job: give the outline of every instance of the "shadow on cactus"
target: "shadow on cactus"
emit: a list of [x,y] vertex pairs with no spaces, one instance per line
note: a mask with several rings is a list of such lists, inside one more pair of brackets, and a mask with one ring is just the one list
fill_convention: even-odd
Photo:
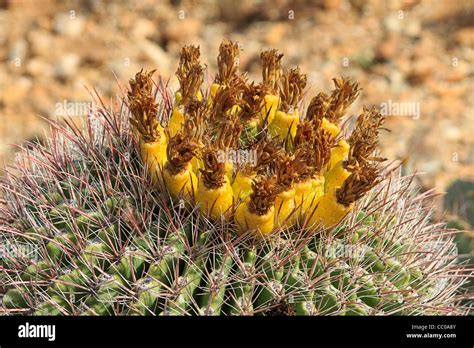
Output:
[[298,69],[281,69],[282,55],[273,49],[262,53],[262,83],[251,82],[238,68],[239,45],[225,40],[220,47],[217,78],[209,88],[204,88],[199,47],[183,47],[177,73],[180,87],[173,95],[161,79],[152,80],[153,72],[139,72],[131,81],[123,100],[107,108],[98,97],[82,130],[71,122],[51,122],[51,136],[44,145],[36,144],[24,149],[15,166],[3,179],[0,228],[3,250],[1,270],[2,313],[7,314],[38,315],[377,315],[466,314],[470,309],[460,302],[466,298],[465,283],[472,273],[456,261],[457,250],[453,241],[454,231],[430,222],[430,193],[421,194],[411,185],[413,176],[401,177],[395,164],[386,165],[377,152],[378,138],[384,119],[375,108],[364,108],[350,131],[347,110],[360,91],[358,84],[344,78],[334,80],[335,88],[330,94],[322,93],[311,99],[306,111],[301,108],[307,77]]

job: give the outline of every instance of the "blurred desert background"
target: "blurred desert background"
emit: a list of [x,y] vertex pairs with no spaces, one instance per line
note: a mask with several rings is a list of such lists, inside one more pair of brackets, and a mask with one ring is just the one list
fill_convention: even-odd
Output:
[[160,74],[176,86],[175,72],[180,48],[183,44],[199,44],[211,79],[215,70],[218,47],[223,37],[238,41],[243,49],[240,60],[240,67],[258,80],[259,54],[263,48],[276,47],[284,54],[284,67],[298,65],[308,74],[310,93],[332,89],[332,77],[349,76],[358,80],[363,90],[360,97],[350,111],[354,115],[359,113],[363,105],[414,106],[410,112],[393,109],[386,123],[391,132],[382,134],[382,153],[388,158],[404,160],[404,172],[421,172],[418,182],[422,190],[435,189],[446,194],[437,200],[436,219],[447,219],[452,226],[468,231],[459,236],[460,251],[466,259],[473,256],[474,200],[474,1],[426,0],[332,0],[262,1],[238,0],[98,1],[0,0],[0,162],[9,163],[14,160],[15,144],[42,140],[47,131],[46,122],[40,117],[59,118],[68,113],[79,121],[86,113],[92,99],[86,87],[95,88],[106,102],[116,101],[121,89],[138,70],[158,68]]

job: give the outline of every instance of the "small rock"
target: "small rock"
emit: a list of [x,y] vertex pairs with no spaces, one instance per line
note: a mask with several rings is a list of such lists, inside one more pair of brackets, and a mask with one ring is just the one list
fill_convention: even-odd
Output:
[[34,30],[27,34],[28,43],[30,43],[30,47],[33,55],[45,56],[49,55],[52,49],[53,40],[52,36],[48,31],[44,30]]
[[403,19],[399,18],[399,13],[395,12],[386,17],[383,22],[386,29],[390,32],[401,32],[403,24],[404,24]]
[[3,91],[2,89],[1,97],[0,97],[4,104],[11,104],[15,103],[20,102],[26,97],[32,86],[32,82],[29,78],[25,77],[19,77],[21,78],[16,78],[12,84],[7,84]]
[[26,73],[34,77],[47,77],[52,76],[54,72],[52,68],[49,64],[42,60],[38,58],[34,58],[30,60],[28,60],[26,67]]
[[191,18],[187,18],[180,20],[176,20],[169,22],[165,29],[163,34],[163,38],[167,41],[184,42],[189,42],[192,38],[196,37],[201,30],[201,21]]
[[392,59],[397,53],[399,49],[399,45],[400,39],[399,35],[393,34],[386,39],[379,43],[380,44],[376,47],[375,54],[376,59],[380,61],[387,61]]
[[458,44],[463,45],[470,46],[474,46],[474,28],[472,25],[471,27],[467,27],[457,31],[454,36],[455,36],[455,40]]
[[54,69],[54,75],[58,78],[62,80],[67,80],[76,73],[80,62],[80,57],[75,54],[72,53],[62,56]]
[[322,5],[326,10],[334,10],[340,7],[341,3],[341,1],[339,0],[323,0]]
[[136,19],[133,24],[132,35],[137,38],[150,38],[155,33],[157,29],[152,21],[145,19]]
[[11,46],[11,48],[9,54],[9,60],[13,60],[17,59],[24,60],[26,56],[28,47],[26,41],[22,39],[19,39],[14,42]]
[[459,139],[462,138],[462,134],[461,130],[457,127],[453,126],[449,126],[445,128],[444,129],[444,133],[445,139],[454,141]]
[[279,23],[272,26],[271,27],[271,28],[266,34],[264,38],[267,44],[270,45],[276,45],[282,41],[282,39],[286,33],[289,26],[285,23]]
[[425,82],[428,77],[432,76],[433,69],[434,67],[433,62],[428,59],[424,60],[417,60],[412,64],[412,68],[406,77],[406,80],[413,85],[421,84],[421,83]]
[[82,31],[84,26],[84,19],[75,13],[59,13],[54,18],[54,30],[59,34],[67,36],[72,37],[78,36]]
[[391,88],[395,91],[400,91],[404,89],[405,87],[405,83],[403,75],[401,72],[395,69],[390,70],[389,79]]
[[412,37],[416,37],[420,36],[421,29],[421,25],[420,21],[416,20],[411,20],[407,22],[403,29],[404,33],[408,36]]

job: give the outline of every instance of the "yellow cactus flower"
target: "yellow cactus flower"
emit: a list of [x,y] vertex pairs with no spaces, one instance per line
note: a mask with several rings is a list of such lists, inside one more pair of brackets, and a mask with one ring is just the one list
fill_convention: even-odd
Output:
[[307,212],[311,212],[318,203],[321,198],[324,194],[324,176],[320,175],[312,179],[311,177],[299,182],[294,184],[295,192],[295,206],[297,210],[294,220],[297,220],[297,218],[304,218]]
[[234,166],[233,162],[229,161],[226,161],[225,164],[225,170],[227,178],[230,184],[233,180],[233,170]]
[[345,168],[343,161],[339,161],[332,169],[324,174],[325,178],[325,192],[329,192],[333,189],[339,188],[350,175],[350,171]]
[[210,93],[209,98],[214,98],[216,95],[218,90],[221,86],[220,84],[216,83],[212,83],[210,89]]
[[167,161],[166,151],[167,145],[167,141],[162,127],[160,125],[160,130],[158,131],[160,135],[157,141],[149,142],[143,141],[145,140],[140,140],[140,152],[142,161],[147,169],[148,173],[149,173],[154,184],[158,184],[159,180],[159,174],[162,170]]
[[241,171],[238,171],[232,185],[235,201],[245,201],[249,197],[252,192],[252,183],[256,176],[253,172],[248,174]]
[[262,107],[259,113],[259,117],[260,123],[264,123],[266,121],[267,125],[272,123],[274,119],[280,103],[280,97],[276,95],[268,94],[264,96],[264,102]]
[[189,164],[180,172],[176,174],[171,173],[166,166],[163,174],[163,178],[166,185],[173,199],[184,199],[188,202],[191,202],[195,195],[197,188],[197,180],[196,176],[193,171],[191,163],[187,163]]
[[270,49],[262,52],[260,57],[262,64],[262,87],[265,91],[265,94],[263,98],[263,105],[259,114],[260,122],[266,121],[268,125],[272,123],[279,106],[280,100],[278,86],[281,74],[281,61],[283,54],[278,53],[278,51],[274,49]]
[[158,185],[159,179],[159,174],[167,160],[166,154],[167,140],[163,128],[158,119],[158,105],[155,100],[153,90],[153,82],[151,77],[155,71],[147,72],[140,71],[136,74],[135,78],[130,80],[130,89],[127,94],[131,115],[130,122],[134,128],[134,133],[138,135],[140,143],[140,152],[141,158],[154,183]]
[[191,161],[192,166],[194,174],[195,173],[199,173],[199,170],[203,168],[204,168],[204,164],[202,158],[195,156]]
[[369,190],[379,183],[380,174],[380,170],[377,166],[370,164],[364,164],[348,176],[340,187],[330,187],[328,191],[324,194],[309,221],[310,225],[321,225],[326,228],[331,228],[338,224],[344,217],[354,206],[354,202],[361,198]]
[[336,195],[336,189],[331,189],[330,191],[323,195],[314,211],[310,213],[309,224],[310,226],[315,225],[321,225],[325,228],[329,228],[334,226],[338,224],[347,213],[353,208],[353,204],[346,206],[342,204],[338,203]]
[[322,118],[321,127],[330,133],[334,138],[338,136],[341,131],[341,128],[337,125],[331,122],[327,119],[324,117]]
[[250,233],[258,238],[266,237],[274,231],[275,223],[275,187],[276,179],[273,175],[272,177],[264,177],[253,182],[252,187],[252,192],[248,199],[240,204],[237,208],[234,217],[239,234]]
[[342,140],[338,142],[337,146],[332,149],[331,152],[331,157],[329,165],[329,170],[332,170],[339,162],[344,161],[348,159],[348,155],[350,150],[350,146],[346,140]]
[[170,136],[175,136],[181,129],[183,125],[185,120],[184,115],[184,108],[181,104],[181,106],[176,106],[173,108],[173,112],[170,118],[168,127],[169,127],[170,132]]
[[176,200],[183,199],[187,202],[190,202],[194,199],[197,187],[197,178],[193,171],[191,161],[195,154],[197,146],[188,135],[187,137],[181,132],[170,138],[167,150],[167,157],[168,161],[164,167],[163,178],[165,184],[170,193],[172,198]]
[[269,128],[271,136],[277,136],[285,140],[290,135],[292,140],[295,138],[297,130],[297,126],[300,117],[298,107],[307,83],[307,76],[301,73],[299,68],[293,68],[285,71],[281,79],[280,93],[281,97],[281,101],[272,123],[269,124]]
[[[263,51],[260,56],[262,64],[262,83],[249,82],[248,76],[239,72],[239,44],[225,39],[220,46],[217,61],[218,71],[204,98],[201,88],[204,77],[203,69],[199,61],[199,47],[183,46],[176,75],[179,81],[179,89],[175,92],[173,106],[165,102],[163,115],[159,115],[151,73],[141,72],[131,81],[128,96],[133,134],[139,138],[141,160],[155,184],[164,184],[173,201],[185,200],[210,219],[215,220],[234,218],[239,234],[251,233],[259,239],[299,222],[319,224],[327,228],[335,226],[353,207],[355,202],[377,182],[378,170],[372,163],[384,160],[375,154],[383,118],[377,110],[365,108],[349,137],[342,130],[342,120],[351,104],[360,92],[358,85],[345,78],[334,79],[335,88],[330,94],[320,93],[311,100],[307,110],[301,110],[301,101],[308,79],[298,68],[281,69],[282,54],[273,49]],[[242,166],[242,151],[254,151],[255,157]]]
[[[175,94],[175,105],[178,105],[182,103],[183,99],[182,95],[180,91],[177,91]],[[196,96],[195,96],[197,101],[202,101],[203,97],[202,92],[199,90],[198,89]]]
[[297,125],[299,121],[299,113],[297,109],[292,112],[287,113],[282,111],[277,111],[272,122],[269,126],[269,131],[272,137],[279,137],[284,140],[290,135],[293,140],[295,136],[297,129]]
[[206,215],[215,220],[217,220],[223,217],[227,218],[231,213],[233,202],[233,190],[226,176],[220,187],[216,188],[208,188],[201,177],[196,194],[196,202],[199,206],[199,210]]
[[222,216],[227,217],[232,213],[233,199],[233,191],[226,173],[225,163],[218,160],[217,150],[210,146],[204,151],[204,168],[200,169],[200,173],[198,183],[198,188],[196,194],[196,202],[200,211],[204,214],[215,220],[219,220]]
[[176,135],[181,129],[185,121],[185,107],[189,101],[197,99],[198,101],[202,100],[202,95],[200,88],[204,78],[203,69],[199,62],[199,58],[200,54],[199,47],[191,46],[184,46],[181,51],[180,60],[176,74],[179,82],[180,88],[175,94],[175,101],[173,111],[169,121],[169,128],[170,136]]
[[269,208],[267,212],[263,214],[259,214],[254,212],[250,209],[250,204],[248,201],[240,204],[236,210],[235,215],[235,220],[237,224],[238,230],[241,234],[251,231],[255,236],[260,237],[264,237],[270,235],[274,230],[274,225],[275,207],[273,206]]
[[275,198],[275,225],[278,227],[283,227],[293,220],[295,212],[295,192],[296,192],[294,188],[291,188],[283,192],[278,193]]

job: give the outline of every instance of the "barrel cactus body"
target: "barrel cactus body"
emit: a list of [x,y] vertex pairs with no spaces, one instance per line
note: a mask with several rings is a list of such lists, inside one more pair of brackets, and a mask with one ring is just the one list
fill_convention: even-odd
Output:
[[[372,172],[356,172],[365,165],[354,150],[348,154],[347,169],[371,182],[367,187],[354,176],[344,177],[343,183],[325,190],[337,193],[337,203],[348,211],[328,226],[311,223],[313,214],[318,214],[318,204],[305,204],[312,209],[303,212],[298,201],[287,219],[279,219],[274,197],[311,177],[323,178],[330,175],[331,151],[338,145],[335,139],[323,154],[324,139],[333,139],[318,129],[322,114],[334,123],[347,106],[340,100],[341,93],[315,100],[304,121],[299,123],[297,132],[277,140],[276,151],[270,150],[271,141],[262,145],[262,134],[269,132],[264,120],[255,134],[245,140],[259,155],[254,168],[235,166],[232,178],[241,170],[253,178],[252,192],[241,199],[240,189],[229,209],[219,218],[204,213],[191,193],[180,197],[178,189],[172,196],[159,172],[151,172],[140,154],[143,141],[156,142],[158,136],[166,144],[178,144],[180,151],[166,151],[169,156],[158,169],[178,173],[209,146],[239,147],[242,140],[233,114],[254,111],[253,117],[243,113],[239,119],[255,119],[265,106],[265,96],[276,92],[262,87],[260,108],[253,105],[239,105],[241,94],[227,95],[226,88],[240,88],[236,69],[225,70],[222,62],[218,90],[207,98],[192,98],[197,87],[181,85],[181,92],[191,100],[184,108],[182,133],[193,141],[192,146],[181,142],[167,131],[167,121],[174,109],[170,91],[159,88],[153,108],[138,102],[140,114],[153,117],[153,123],[136,117],[132,108],[98,105],[91,113],[83,129],[51,122],[51,136],[44,145],[32,145],[18,156],[15,169],[5,175],[0,186],[4,201],[0,211],[0,238],[4,251],[0,266],[1,313],[6,314],[38,315],[424,315],[466,314],[469,309],[460,303],[465,298],[463,286],[470,273],[456,262],[457,250],[451,230],[430,221],[429,193],[420,194],[412,184],[413,176],[401,176],[398,170],[385,170],[385,177],[370,181]],[[263,235],[256,228],[243,232],[235,216],[240,204],[248,204],[249,213],[275,212],[275,230]],[[204,155],[202,168],[193,176],[217,189],[221,183],[231,186],[224,164]],[[280,97],[287,111],[299,101],[288,77]],[[148,85],[137,78],[129,97],[147,101]],[[221,45],[220,62],[236,58],[235,44]],[[281,151],[286,152],[285,163],[295,163],[291,173],[278,166],[271,170]],[[367,123],[360,122],[348,142],[354,148],[374,145],[357,143],[357,134]],[[163,124],[164,133],[147,132],[147,125],[156,129],[156,120]],[[278,66],[267,67],[267,79],[278,77]],[[319,139],[305,138],[303,130],[309,125]],[[186,79],[186,65],[182,63],[180,83]],[[318,159],[304,157],[313,153],[323,155]],[[303,150],[308,141],[314,151]],[[208,135],[199,127],[213,128]],[[317,109],[326,107],[326,111],[318,116]],[[353,192],[346,186],[362,188]]]

